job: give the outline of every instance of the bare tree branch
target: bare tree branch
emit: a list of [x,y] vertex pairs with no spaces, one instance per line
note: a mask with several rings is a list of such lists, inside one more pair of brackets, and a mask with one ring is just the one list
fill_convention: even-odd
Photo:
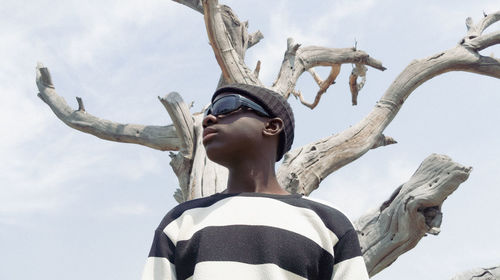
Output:
[[470,17],[466,19],[466,24],[468,32],[467,33],[466,38],[471,39],[472,39],[481,35],[484,31],[487,28],[494,23],[500,20],[500,11],[495,12],[489,15],[485,15],[478,24],[474,25],[473,21]]
[[258,77],[260,72],[261,62],[259,59],[257,62],[257,64],[254,70],[254,74],[257,79]]
[[[280,93],[286,98],[295,91],[295,86],[297,81],[303,72],[318,66],[332,66],[348,63],[353,63],[367,65],[379,70],[387,69],[381,65],[383,64],[377,60],[372,58],[364,52],[353,48],[338,49],[321,47],[314,46],[302,47],[298,44],[294,43],[292,38],[287,39],[287,48],[277,79],[272,85],[272,89]],[[318,84],[321,79],[316,75],[312,74]]]
[[471,48],[477,51],[479,51],[491,46],[498,44],[500,44],[500,31],[499,31],[488,34],[466,41],[464,41],[463,46]]
[[[308,194],[318,187],[320,182],[330,174],[345,165],[360,157],[374,147],[377,147],[376,143],[384,130],[397,114],[408,97],[417,87],[436,76],[451,71],[465,71],[500,78],[500,60],[490,57],[480,55],[476,50],[459,44],[454,48],[439,53],[427,58],[414,61],[406,67],[390,86],[371,112],[360,122],[340,133],[317,141],[291,151],[285,156],[284,160],[277,173],[279,181],[283,186],[288,186],[289,190]],[[484,42],[482,35],[475,38],[481,48],[480,42]]]
[[[173,1],[184,5],[189,7],[202,14],[204,14],[203,5],[201,0],[173,0]],[[256,32],[246,35],[248,36],[248,40],[246,40],[247,45],[248,44],[246,48],[249,48],[253,46],[259,42],[264,37],[262,33],[260,31],[256,31]],[[230,9],[228,6],[223,6],[226,7]],[[233,41],[233,43],[235,42],[237,41]]]
[[395,144],[398,142],[391,137],[380,134],[374,145],[373,145],[371,149],[374,149],[383,146],[392,145],[390,144]]
[[497,267],[483,268],[478,268],[467,271],[468,272],[461,273],[452,278],[451,280],[493,280],[500,279],[500,266],[495,266]]
[[313,109],[318,105],[322,95],[326,92],[330,85],[334,84],[336,78],[340,72],[340,64],[336,64],[332,65],[331,70],[327,79],[323,80],[322,81],[313,69],[309,69],[308,71],[313,77],[318,84],[320,88],[316,95],[315,99],[313,103],[309,103],[304,100],[302,95],[299,91],[295,92],[291,92],[296,96],[298,96],[302,104],[306,106],[311,109]]
[[[355,64],[355,66],[353,69],[349,78],[349,85],[352,97],[352,106],[357,105],[357,97],[359,92],[363,87],[366,81],[366,74],[367,68],[362,64]],[[361,82],[358,83],[358,78],[360,77],[362,78]]]
[[457,189],[459,185],[467,179],[472,169],[471,167],[466,167],[454,162],[447,156],[433,154],[424,160],[408,182],[402,185],[380,208],[359,218],[354,224],[357,230],[364,259],[370,276],[374,275],[393,263],[399,256],[416,246],[420,239],[430,233],[436,235],[440,232],[440,228],[442,218],[441,207],[445,199]]
[[82,111],[84,112],[85,110],[82,98],[80,97],[76,97],[77,101],[79,108],[78,106],[78,111]]
[[248,43],[248,48],[249,48],[255,45],[259,42],[264,38],[263,34],[259,31],[256,32],[251,34],[249,34]]
[[[220,7],[217,0],[203,0],[204,14],[205,21],[208,37],[225,81],[225,83],[242,83],[247,84],[262,85],[262,83],[256,78],[251,70],[245,65],[241,51],[246,50],[246,43],[241,46],[235,45],[235,41],[231,38],[230,33],[226,28],[221,11],[222,8],[226,12],[231,10],[226,6]],[[239,22],[232,12],[228,16],[235,22]],[[243,36],[248,43],[248,37],[243,32]]]
[[498,11],[489,15],[485,15],[478,24],[474,24],[472,18],[466,18],[466,24],[468,31],[466,35],[460,43],[465,47],[471,48],[477,51],[479,51],[490,46],[495,45],[500,43],[500,31],[495,32],[488,34],[483,35],[484,30],[494,23],[500,20],[500,11]]
[[73,128],[106,140],[127,143],[131,143],[143,145],[155,149],[163,151],[172,150],[172,151],[179,150],[181,146],[181,142],[173,125],[165,126],[148,126],[132,124],[121,124],[97,118],[86,112],[84,109],[82,100],[78,101],[79,105],[79,110],[74,110],[68,106],[64,98],[58,95],[52,82],[48,69],[39,63],[36,69],[36,81],[39,91],[38,96],[50,107],[57,117],[67,125]]
[[193,144],[194,140],[193,133],[193,120],[191,114],[187,105],[183,101],[180,95],[176,92],[171,92],[164,98],[158,97],[161,102],[169,113],[181,142],[181,147],[180,152],[185,158],[191,159],[193,154]]

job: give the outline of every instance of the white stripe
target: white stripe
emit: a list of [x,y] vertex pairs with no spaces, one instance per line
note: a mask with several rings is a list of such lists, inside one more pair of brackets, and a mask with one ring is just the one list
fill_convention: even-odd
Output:
[[175,266],[171,263],[166,258],[154,257],[148,257],[143,272],[141,280],[176,280],[175,271]]
[[195,267],[194,275],[187,280],[236,280],[234,279],[243,280],[253,280],[257,279],[262,280],[307,280],[307,279],[286,270],[285,270],[274,264],[257,264],[259,265],[234,262],[200,262]]
[[293,206],[272,198],[258,197],[242,197],[238,196],[224,199],[206,208],[198,208],[187,210],[177,219],[168,224],[164,230],[165,234],[171,239],[175,246],[178,241],[190,239],[196,232],[208,226],[249,225],[269,226],[286,230],[296,233],[308,238],[316,243],[325,250],[333,255],[333,247],[338,241],[337,236],[325,226],[323,222],[315,212],[309,209]]
[[350,258],[334,265],[334,272],[331,280],[365,280],[369,279],[364,260],[361,256]]
[[338,206],[328,201],[316,198],[315,198],[308,196],[303,196],[304,199],[308,199],[308,200],[316,202],[324,205],[334,209],[340,212],[352,223],[351,219],[344,214],[346,212]]

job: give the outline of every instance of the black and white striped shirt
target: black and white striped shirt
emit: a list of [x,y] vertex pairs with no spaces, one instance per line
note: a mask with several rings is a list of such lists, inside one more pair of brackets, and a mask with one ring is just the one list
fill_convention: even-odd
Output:
[[308,279],[333,279],[351,280],[369,279],[360,250],[357,234],[349,220],[338,210],[317,201],[297,195],[278,195],[258,193],[241,193],[239,194],[218,194],[180,204],[167,214],[155,232],[154,241],[143,274],[143,280],[186,279]]

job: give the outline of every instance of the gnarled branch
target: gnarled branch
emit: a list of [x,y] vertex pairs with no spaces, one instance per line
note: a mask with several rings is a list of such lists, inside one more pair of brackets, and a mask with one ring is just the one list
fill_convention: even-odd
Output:
[[481,35],[487,27],[500,20],[500,11],[495,12],[489,15],[485,15],[480,21],[479,23],[474,25],[473,21],[470,17],[466,19],[466,24],[468,31],[466,37],[466,38],[471,39],[472,39]]
[[420,239],[429,233],[436,235],[440,232],[440,227],[442,216],[441,207],[444,200],[457,189],[459,185],[467,179],[472,169],[471,167],[466,167],[454,162],[447,156],[433,154],[424,160],[408,182],[404,184],[378,209],[359,218],[354,224],[357,230],[364,259],[370,276],[374,275],[393,263],[399,256],[416,246]]
[[319,86],[319,90],[316,95],[315,99],[312,104],[305,101],[300,91],[292,92],[295,96],[298,96],[302,104],[306,106],[311,109],[314,109],[318,105],[322,95],[326,92],[330,85],[334,84],[336,78],[340,72],[340,64],[335,64],[331,66],[331,70],[326,80],[322,80],[312,68],[308,69],[308,71],[313,77]]
[[160,101],[164,106],[168,112],[176,129],[178,135],[182,144],[181,145],[180,153],[186,158],[191,159],[193,152],[193,143],[194,139],[193,134],[193,120],[191,114],[187,105],[183,101],[180,95],[176,92],[171,92],[164,98],[158,97]]
[[[184,5],[189,7],[202,14],[204,14],[204,8],[201,0],[173,0],[173,1]],[[244,35],[247,36],[247,40],[243,40],[243,42],[241,43],[247,44],[246,48],[249,48],[253,46],[259,42],[263,37],[263,34],[259,31],[253,32],[255,33]],[[248,25],[246,22],[244,27],[248,29]],[[226,9],[231,9],[227,6],[222,6]],[[234,34],[231,34],[231,35],[233,39],[237,38],[232,36]],[[233,40],[233,44],[234,43],[238,42],[235,40]],[[227,24],[226,28],[230,29]],[[236,23],[240,23],[238,19]],[[230,12],[234,15],[234,13]],[[245,30],[246,33],[246,29]]]
[[[386,68],[382,66],[382,63],[375,59],[370,57],[367,53],[353,48],[347,48],[341,49],[312,46],[302,47],[298,44],[294,43],[292,38],[287,39],[287,48],[277,79],[272,85],[272,89],[280,93],[286,98],[291,94],[295,92],[295,86],[299,78],[304,72],[317,66],[321,66],[340,67],[341,64],[351,63],[367,65],[379,70],[385,70]],[[320,77],[313,74],[313,78],[315,78],[316,82],[321,81]],[[325,85],[320,85],[320,92],[327,89],[321,87]]]
[[[205,23],[209,40],[223,75],[226,84],[235,83],[242,83],[247,84],[262,85],[262,83],[258,80],[250,69],[245,65],[242,54],[243,50],[247,50],[244,43],[241,47],[235,43],[226,27],[221,10],[222,8],[227,14],[230,9],[226,6],[220,7],[217,0],[203,0],[204,13]],[[228,16],[235,22],[240,22],[234,16],[232,12]],[[248,36],[243,33],[244,42],[248,42]]]
[[121,124],[98,118],[86,112],[84,109],[82,100],[78,101],[79,105],[79,110],[73,110],[66,102],[63,97],[59,96],[56,92],[49,73],[48,69],[39,63],[36,69],[36,81],[39,91],[38,96],[50,107],[57,117],[67,125],[73,128],[106,140],[127,143],[131,143],[143,145],[155,149],[163,151],[171,150],[172,151],[179,150],[182,144],[173,125],[163,126],[148,126],[132,124]]
[[[396,115],[409,95],[420,85],[438,75],[452,71],[465,71],[500,78],[500,60],[490,57],[480,55],[475,49],[460,44],[456,47],[424,59],[414,61],[408,65],[390,86],[371,112],[360,122],[340,133],[317,141],[291,151],[285,156],[284,161],[277,173],[279,182],[290,190],[308,194],[318,187],[320,182],[330,174],[345,165],[360,157],[375,146],[384,130]],[[484,35],[479,35],[476,39],[478,50],[485,46],[481,44]]]

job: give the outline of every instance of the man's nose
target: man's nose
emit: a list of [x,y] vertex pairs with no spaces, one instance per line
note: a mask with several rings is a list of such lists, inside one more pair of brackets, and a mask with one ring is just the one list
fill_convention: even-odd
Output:
[[213,116],[215,115],[209,114],[203,119],[202,125],[204,129],[205,128],[213,124],[217,123],[217,117]]

